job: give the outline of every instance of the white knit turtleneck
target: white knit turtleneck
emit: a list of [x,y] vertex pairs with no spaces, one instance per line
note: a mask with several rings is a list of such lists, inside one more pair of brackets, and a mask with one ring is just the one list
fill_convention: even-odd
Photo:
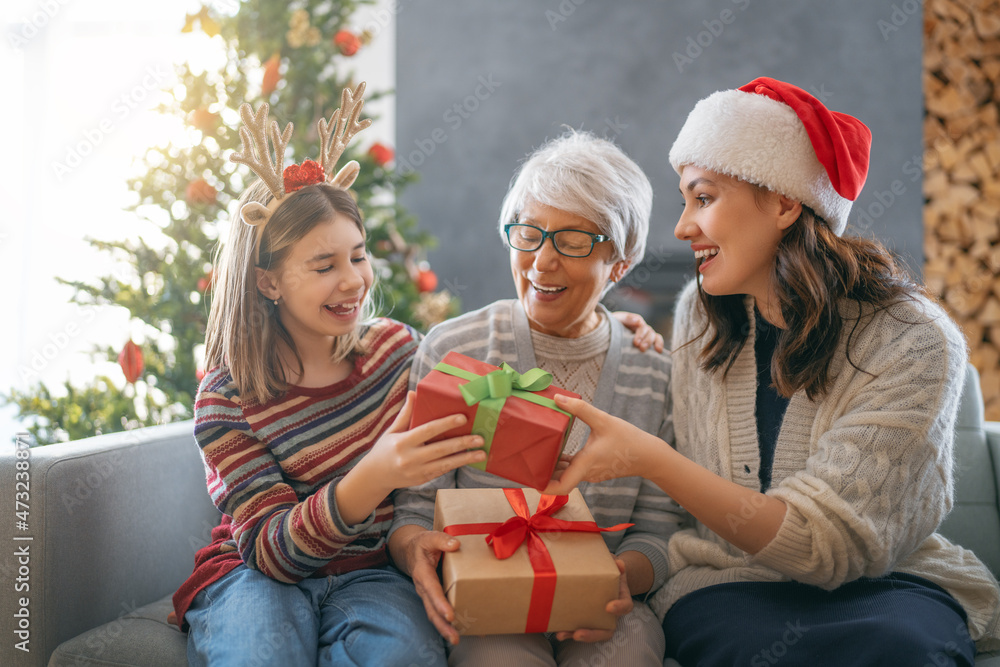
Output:
[[[550,335],[531,330],[531,336],[538,366],[553,374],[553,384],[581,395],[586,402],[592,403],[602,368],[602,363],[608,351],[611,337],[610,321],[601,313],[601,320],[595,329],[577,338],[568,338]],[[564,448],[564,454],[574,454],[582,447],[585,428],[578,420],[572,428]]]

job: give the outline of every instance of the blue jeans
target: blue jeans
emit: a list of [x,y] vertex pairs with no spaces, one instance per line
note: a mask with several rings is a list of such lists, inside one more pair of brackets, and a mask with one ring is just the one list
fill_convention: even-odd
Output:
[[281,583],[242,565],[199,593],[184,617],[189,624],[187,651],[190,665],[261,667],[278,664],[291,666],[342,665],[404,666],[446,665],[443,639],[427,618],[422,602],[409,579],[393,568],[359,570],[341,575],[307,579],[295,584]]
[[831,591],[797,582],[740,582],[711,585],[682,597],[668,612],[663,622],[668,657],[685,666],[744,665],[766,667],[789,665],[875,667],[918,666],[922,665],[972,667],[976,650],[967,628],[965,611],[949,593],[930,581],[906,573],[892,573],[880,578],[863,578],[848,582]]

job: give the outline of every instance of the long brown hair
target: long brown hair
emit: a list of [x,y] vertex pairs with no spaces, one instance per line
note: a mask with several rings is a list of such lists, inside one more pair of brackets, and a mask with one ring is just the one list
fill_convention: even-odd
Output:
[[[845,299],[862,306],[847,338],[848,362],[858,368],[850,358],[851,339],[857,331],[862,315],[884,309],[897,302],[926,294],[922,287],[910,280],[883,245],[873,240],[837,236],[826,221],[804,205],[801,215],[780,241],[770,276],[786,328],[780,331],[771,368],[772,379],[780,395],[788,397],[802,387],[811,400],[825,394],[832,380],[829,374],[844,323],[840,302]],[[750,326],[743,295],[712,296],[705,292],[698,281],[699,298],[708,316],[708,323],[694,340],[712,331],[700,354],[703,369],[708,371],[722,370],[725,377],[749,337]],[[761,197],[775,194],[755,185],[758,204]]]
[[[246,190],[231,221],[228,242],[216,248],[214,263],[218,270],[206,333],[206,367],[210,369],[220,365],[226,365],[241,396],[252,401],[263,402],[282,395],[289,385],[279,356],[279,341],[283,341],[295,356],[301,374],[303,369],[301,360],[289,333],[280,321],[277,308],[257,288],[256,268],[279,270],[293,246],[319,224],[331,220],[338,213],[345,215],[355,223],[364,238],[365,230],[356,202],[348,191],[326,182],[304,188],[280,205],[267,222],[260,240],[259,263],[254,263],[255,228],[243,223],[238,210],[251,201],[266,204],[272,196],[260,180]],[[330,353],[334,363],[362,350],[356,328],[352,333],[337,338]],[[362,321],[368,317],[363,310]],[[371,300],[366,298],[363,309]]]

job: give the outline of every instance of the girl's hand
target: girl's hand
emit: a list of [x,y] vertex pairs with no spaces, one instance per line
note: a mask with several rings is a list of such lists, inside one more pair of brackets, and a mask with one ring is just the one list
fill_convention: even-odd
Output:
[[430,443],[426,442],[467,422],[466,416],[458,414],[437,419],[407,431],[412,412],[413,392],[409,392],[403,407],[389,428],[373,446],[334,488],[336,505],[344,522],[350,526],[362,522],[393,490],[422,484],[464,465],[486,460],[486,452],[480,449],[485,444],[481,436],[465,435]]
[[443,433],[466,423],[467,418],[460,414],[440,418],[421,425],[411,430],[406,430],[411,418],[414,392],[409,391],[403,407],[393,423],[363,459],[366,463],[366,467],[373,471],[380,486],[387,489],[386,495],[394,489],[420,485],[467,464],[484,461],[487,453],[481,449],[484,445],[483,437],[476,435],[466,435],[428,443]]
[[[621,560],[616,558],[616,563],[620,571],[619,588],[619,597],[606,605],[606,611],[618,617],[624,616],[631,612],[634,606],[626,578],[626,564]],[[579,629],[572,632],[565,631],[556,633],[556,638],[561,641],[569,639],[587,643],[606,641],[612,638],[614,630]]]
[[640,314],[623,311],[617,311],[611,314],[617,319],[629,330],[634,332],[633,345],[644,352],[652,345],[657,352],[664,352],[664,341],[663,336],[655,331],[652,326],[645,322],[644,318]]
[[608,414],[579,399],[558,395],[554,398],[559,407],[571,413],[591,428],[590,436],[579,452],[571,458],[570,464],[560,473],[557,465],[558,480],[550,483],[543,493],[556,495],[567,494],[582,481],[597,482],[617,478],[643,475],[644,454],[654,441],[666,446],[660,440],[623,420]]

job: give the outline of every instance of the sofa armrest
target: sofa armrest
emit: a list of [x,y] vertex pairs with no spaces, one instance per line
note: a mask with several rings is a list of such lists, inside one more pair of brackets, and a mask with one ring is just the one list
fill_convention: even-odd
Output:
[[1000,422],[994,421],[987,421],[983,423],[989,450],[991,452],[994,469],[993,471],[996,478],[997,485],[997,489],[1000,489]]
[[[18,481],[14,446],[0,445],[0,502],[9,509],[0,526],[0,538],[5,543],[0,552],[0,637],[0,665],[45,665],[52,651],[63,641],[116,618],[172,592],[192,571],[194,552],[206,543],[220,516],[207,494],[203,465],[193,435],[193,421],[187,421],[29,449],[28,530],[18,529],[14,509]],[[17,649],[19,625],[28,625],[29,654]],[[27,620],[22,606],[27,601]]]
[[973,366],[968,365],[955,426],[954,461],[954,502],[952,510],[942,523],[939,532],[948,539],[972,551],[996,574],[1000,573],[1000,506],[998,500],[1000,457],[1000,442],[989,443],[985,429],[983,401],[978,373]]

